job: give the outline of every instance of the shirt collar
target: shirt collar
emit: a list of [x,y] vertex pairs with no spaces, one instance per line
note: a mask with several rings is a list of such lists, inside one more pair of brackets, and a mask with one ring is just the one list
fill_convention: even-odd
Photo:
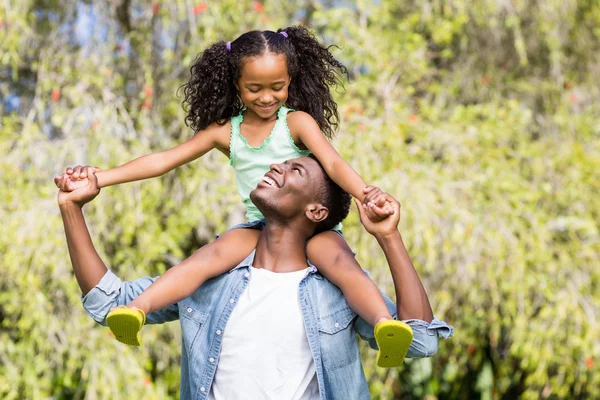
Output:
[[[236,270],[240,268],[248,268],[253,266],[254,259],[255,257],[256,249],[254,249],[243,261],[230,271],[230,272]],[[307,262],[309,266],[308,271],[310,273],[317,273],[317,269],[307,258]]]
[[232,271],[237,269],[245,267],[248,268],[252,266],[255,257],[256,249],[254,249],[243,261],[234,268],[233,267]]

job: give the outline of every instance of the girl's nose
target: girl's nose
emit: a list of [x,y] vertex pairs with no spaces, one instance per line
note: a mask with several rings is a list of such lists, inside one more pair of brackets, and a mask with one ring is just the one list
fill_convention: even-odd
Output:
[[260,99],[261,103],[265,104],[266,105],[272,103],[273,99],[273,96],[270,94],[264,94]]

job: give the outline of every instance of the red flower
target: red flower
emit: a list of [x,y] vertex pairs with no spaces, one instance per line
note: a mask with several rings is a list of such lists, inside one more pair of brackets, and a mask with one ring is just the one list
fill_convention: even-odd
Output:
[[577,103],[578,99],[576,94],[574,93],[572,93],[569,97],[569,101],[572,103]]
[[198,3],[193,9],[193,13],[196,15],[206,10],[207,8],[207,4],[205,3]]
[[143,103],[141,107],[142,109],[146,110],[150,110],[152,107],[152,101],[150,99],[146,99]]
[[61,94],[61,92],[60,88],[54,88],[51,93],[51,99],[53,102],[57,102],[60,98]]
[[153,15],[157,15],[159,13],[160,7],[159,3],[154,3],[152,6],[152,11]]
[[419,120],[419,116],[414,114],[412,114],[408,116],[409,123],[410,122],[418,122]]
[[96,120],[94,120],[91,125],[93,129],[95,129],[99,127],[100,126],[100,122]]
[[260,13],[264,11],[264,6],[260,2],[256,1],[253,2],[253,6],[255,10],[255,11]]
[[471,355],[475,352],[476,348],[476,346],[472,344],[469,344],[467,347],[467,351],[469,355]]
[[587,369],[592,369],[594,365],[593,359],[591,357],[587,357],[585,360],[585,365]]
[[150,86],[146,86],[144,90],[145,94],[147,97],[151,97],[153,94],[153,88]]

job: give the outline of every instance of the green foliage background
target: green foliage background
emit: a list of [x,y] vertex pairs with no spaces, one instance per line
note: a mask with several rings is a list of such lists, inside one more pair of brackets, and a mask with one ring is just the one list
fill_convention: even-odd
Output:
[[[145,1],[24,0],[0,4],[0,222],[0,399],[97,399],[178,397],[180,341],[178,324],[145,328],[142,349],[122,346],[84,313],[68,257],[51,178],[69,165],[87,163],[105,168],[179,143],[194,134],[184,124],[177,89],[187,78],[188,68],[195,55],[215,40],[231,40],[249,29],[274,29],[298,23],[309,23],[325,43],[341,46],[333,52],[351,68],[354,79],[337,96],[343,121],[335,146],[367,180],[397,196],[404,206],[401,228],[437,316],[453,324],[457,332],[433,358],[409,362],[396,371],[374,368],[374,352],[363,348],[364,364],[374,398],[598,399],[600,351],[598,322],[600,273],[600,87],[600,2],[593,0],[461,0],[297,1]],[[233,176],[223,156],[215,153],[158,179],[105,189],[87,212],[95,242],[104,260],[123,278],[159,274],[241,218],[240,203],[233,184]],[[384,258],[353,212],[345,225],[346,235],[361,261],[383,288],[391,289]],[[84,43],[76,38],[85,14],[90,35]],[[18,94],[19,109],[10,111],[9,99]]]

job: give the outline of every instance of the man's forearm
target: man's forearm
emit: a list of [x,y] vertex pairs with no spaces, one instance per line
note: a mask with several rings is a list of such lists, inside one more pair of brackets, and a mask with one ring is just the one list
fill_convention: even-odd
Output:
[[396,302],[398,309],[398,318],[403,320],[410,319],[420,319],[430,323],[433,319],[433,315],[427,295],[409,256],[399,232],[395,232],[397,233],[384,236],[375,236],[383,250],[390,268],[395,288],[396,296]]
[[80,206],[73,204],[66,204],[60,206],[61,215],[63,220],[69,253],[77,281],[84,295],[97,285],[108,270],[100,258],[94,247],[86,225],[82,210]]

